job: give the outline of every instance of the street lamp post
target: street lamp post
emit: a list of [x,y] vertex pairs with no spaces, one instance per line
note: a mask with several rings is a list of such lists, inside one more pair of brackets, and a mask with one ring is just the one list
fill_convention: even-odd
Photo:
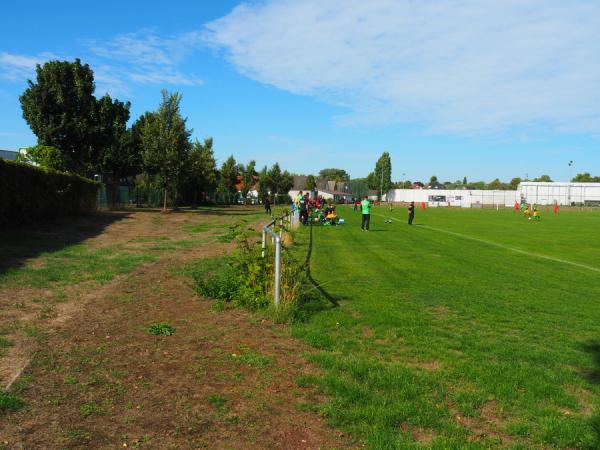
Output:
[[568,203],[570,207],[571,205],[571,192],[572,172],[572,168],[573,160],[570,160],[568,164],[569,170],[568,198]]

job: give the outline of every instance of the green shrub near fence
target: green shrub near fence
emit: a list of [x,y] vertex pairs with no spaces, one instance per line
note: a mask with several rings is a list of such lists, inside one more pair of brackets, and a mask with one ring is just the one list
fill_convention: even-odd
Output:
[[55,171],[38,168],[30,165],[8,161],[0,159],[0,227],[14,226],[42,219],[62,217],[70,215],[75,215],[95,210],[96,206],[97,192],[100,184],[91,180],[78,176]]

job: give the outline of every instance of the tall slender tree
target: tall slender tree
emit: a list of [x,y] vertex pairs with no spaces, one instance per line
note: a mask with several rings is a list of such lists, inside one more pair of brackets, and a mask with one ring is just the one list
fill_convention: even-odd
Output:
[[192,191],[192,205],[197,207],[199,194],[211,191],[216,187],[217,175],[216,164],[213,151],[213,138],[206,138],[203,143],[196,140],[192,145],[188,158],[188,162],[186,166],[187,184]]
[[246,165],[240,164],[239,168],[239,172],[241,176],[242,185],[242,189],[241,189],[244,202],[246,203],[248,194],[250,190],[255,183],[255,180],[257,173],[255,169],[256,167],[256,161],[252,160]]
[[238,166],[234,157],[232,155],[224,161],[219,171],[218,191],[227,195],[229,202],[232,202],[237,193],[238,175]]
[[376,162],[375,169],[367,178],[370,190],[371,189],[378,191],[380,198],[383,193],[387,193],[392,186],[392,182],[391,177],[392,171],[391,158],[388,152],[384,152]]
[[182,97],[180,93],[172,93],[162,90],[162,101],[157,111],[152,115],[147,116],[142,129],[141,138],[143,149],[143,160],[145,169],[150,173],[156,176],[159,185],[163,191],[163,210],[167,209],[167,195],[170,190],[176,202],[178,193],[182,180],[183,172],[190,146],[189,138],[192,132],[186,128],[186,119],[181,116],[180,107]]
[[117,197],[117,189],[121,178],[129,175],[133,175],[139,172],[141,164],[141,155],[138,149],[133,144],[131,131],[126,129],[130,114],[130,104],[121,102],[117,100],[112,100],[110,96],[106,95],[95,103],[94,110],[95,136],[93,148],[95,153],[93,157],[97,170],[102,174],[107,187],[109,204],[111,208],[115,208]]
[[264,202],[269,195],[269,184],[270,186],[268,175],[268,167],[264,166],[258,174],[258,192],[259,200]]

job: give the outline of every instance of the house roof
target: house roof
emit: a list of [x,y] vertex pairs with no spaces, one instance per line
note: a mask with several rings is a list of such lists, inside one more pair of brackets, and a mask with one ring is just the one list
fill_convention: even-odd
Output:
[[[238,191],[240,191],[244,188],[244,184],[242,178],[243,177],[239,175],[236,177],[238,182],[237,182],[235,186]],[[253,179],[255,182],[251,187],[249,190],[255,190],[257,184],[258,178],[257,176],[253,176]]]
[[15,161],[17,158],[18,152],[7,150],[0,149],[0,158],[7,159],[5,160]]
[[307,176],[303,175],[297,175],[293,176],[293,185],[292,190],[296,190],[297,191],[301,190],[305,190]]
[[351,198],[352,194],[353,193],[339,191],[335,190],[322,189],[318,189],[318,192],[321,192],[333,195],[350,196]]

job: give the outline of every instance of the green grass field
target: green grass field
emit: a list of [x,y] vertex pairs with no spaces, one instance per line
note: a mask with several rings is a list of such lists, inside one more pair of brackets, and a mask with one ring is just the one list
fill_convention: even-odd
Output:
[[[508,210],[418,209],[414,227],[406,225],[406,209],[400,207],[389,214],[387,207],[374,207],[370,233],[360,231],[360,214],[345,206],[338,209],[347,224],[337,227],[314,227],[310,270],[316,281],[332,296],[339,300],[340,306],[313,314],[308,322],[295,325],[294,334],[321,350],[310,359],[323,369],[323,376],[298,381],[303,384],[318,383],[332,399],[321,409],[333,424],[366,440],[367,448],[600,448],[600,436],[600,213],[563,211],[558,217],[546,212],[538,224]],[[305,227],[298,233],[297,242],[306,244],[310,232]],[[388,216],[394,220],[390,225],[383,222]]]

